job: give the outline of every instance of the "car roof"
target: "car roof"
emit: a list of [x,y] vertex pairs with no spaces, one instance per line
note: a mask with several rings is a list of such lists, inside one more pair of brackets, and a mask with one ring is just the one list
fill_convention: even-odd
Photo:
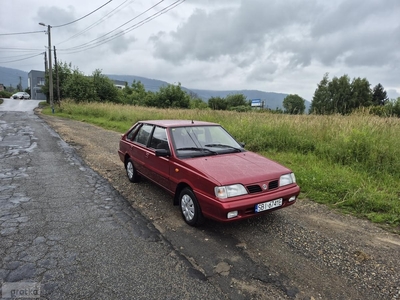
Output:
[[175,127],[194,126],[206,126],[215,125],[220,126],[220,124],[209,122],[193,120],[146,120],[142,121],[139,121],[139,123],[142,123],[155,125],[163,127]]

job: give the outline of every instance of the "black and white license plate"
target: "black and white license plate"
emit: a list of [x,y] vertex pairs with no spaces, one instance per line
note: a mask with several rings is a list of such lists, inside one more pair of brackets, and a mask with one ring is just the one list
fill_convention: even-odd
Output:
[[273,200],[266,202],[258,204],[255,207],[255,212],[260,212],[268,210],[281,206],[283,202],[283,200],[282,198],[278,198],[280,199]]

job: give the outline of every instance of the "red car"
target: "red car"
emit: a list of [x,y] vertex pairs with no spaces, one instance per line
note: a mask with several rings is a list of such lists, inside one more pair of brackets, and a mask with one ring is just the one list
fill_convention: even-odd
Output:
[[223,222],[243,219],[286,207],[295,203],[300,191],[293,173],[290,169],[262,156],[244,149],[244,145],[239,143],[219,124],[199,121],[179,120],[153,120],[138,122],[121,137],[118,154],[124,165],[130,182],[137,182],[142,175],[160,186],[174,196],[174,205],[179,205],[183,217],[186,223],[192,226],[197,226],[203,223],[205,217]]

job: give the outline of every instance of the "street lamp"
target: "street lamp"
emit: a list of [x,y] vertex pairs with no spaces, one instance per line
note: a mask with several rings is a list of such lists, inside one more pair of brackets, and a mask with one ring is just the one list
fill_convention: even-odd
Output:
[[[51,26],[49,25],[47,25],[48,30],[47,32],[48,36],[48,45],[49,63],[49,96],[50,104],[52,111],[52,113],[54,113],[53,94],[53,85],[52,68],[51,49]],[[47,26],[44,23],[40,22],[39,25],[43,26]]]

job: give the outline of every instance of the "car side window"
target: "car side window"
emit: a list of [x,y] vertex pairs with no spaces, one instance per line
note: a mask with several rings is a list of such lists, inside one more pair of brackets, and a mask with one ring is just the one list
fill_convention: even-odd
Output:
[[139,124],[136,126],[128,133],[127,138],[128,140],[132,141],[135,136],[140,128],[141,126],[141,124]]
[[144,124],[139,130],[137,134],[135,136],[133,141],[141,144],[147,146],[150,135],[153,129],[153,125]]
[[167,138],[166,129],[161,127],[156,127],[153,133],[153,135],[150,143],[150,147],[156,149],[162,149],[169,150],[168,140]]

